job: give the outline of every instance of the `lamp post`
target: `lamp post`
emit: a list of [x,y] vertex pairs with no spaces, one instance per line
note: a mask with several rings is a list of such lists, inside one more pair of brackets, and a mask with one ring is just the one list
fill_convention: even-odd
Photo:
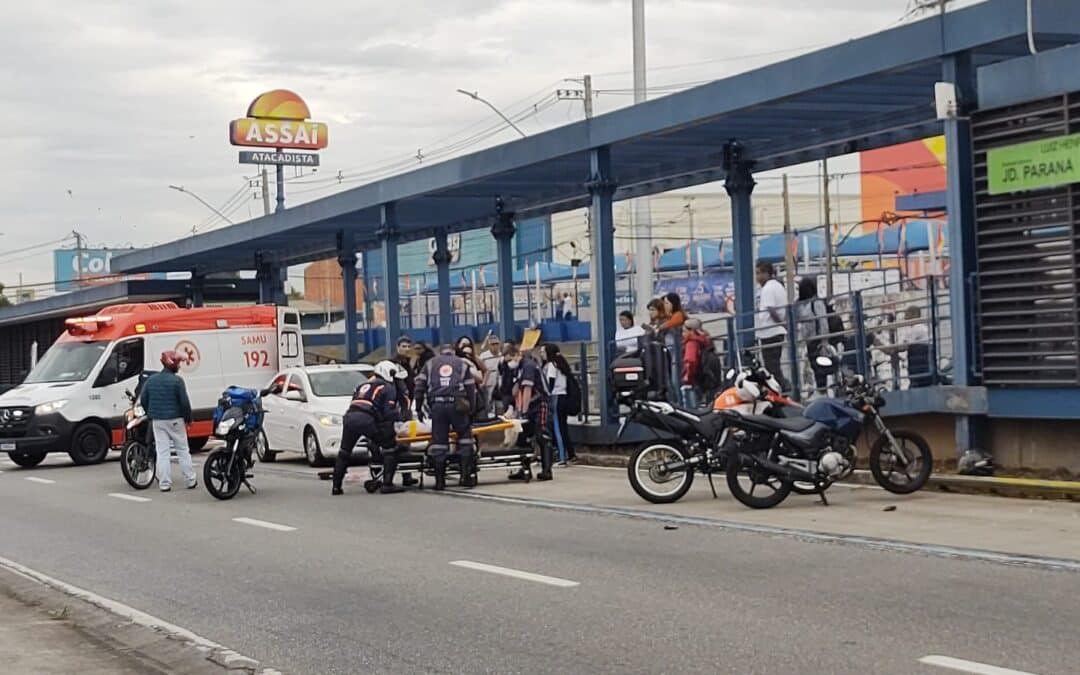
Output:
[[170,184],[168,188],[186,194],[192,197],[202,204],[231,225],[235,223],[216,208],[207,202],[195,193],[180,186]]
[[457,89],[457,92],[462,94],[486,105],[498,115],[511,127],[520,134],[523,138],[527,136],[514,122],[489,101],[479,95],[478,92],[470,92],[463,89]]

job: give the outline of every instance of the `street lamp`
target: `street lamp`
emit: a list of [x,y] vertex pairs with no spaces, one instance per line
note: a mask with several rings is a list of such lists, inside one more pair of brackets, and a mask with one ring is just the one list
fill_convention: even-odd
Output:
[[182,186],[173,185],[169,184],[168,188],[186,194],[192,197],[212,211],[231,225],[235,223],[216,208],[207,202],[194,192],[187,190]]
[[471,92],[461,89],[457,89],[457,92],[482,103],[486,105],[497,114],[511,127],[520,134],[523,138],[527,136],[520,128],[495,106],[489,101],[479,95],[478,92]]

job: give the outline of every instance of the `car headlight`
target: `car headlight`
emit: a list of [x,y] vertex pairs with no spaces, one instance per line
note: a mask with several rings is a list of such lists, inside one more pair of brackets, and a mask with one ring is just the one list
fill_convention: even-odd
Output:
[[236,418],[231,418],[221,421],[218,425],[216,431],[217,435],[224,436],[230,432],[236,424]]
[[327,414],[322,414],[319,419],[320,424],[325,427],[343,426],[343,417],[339,415]]
[[58,400],[35,406],[35,415],[42,415],[49,414],[60,411],[68,402],[68,400]]

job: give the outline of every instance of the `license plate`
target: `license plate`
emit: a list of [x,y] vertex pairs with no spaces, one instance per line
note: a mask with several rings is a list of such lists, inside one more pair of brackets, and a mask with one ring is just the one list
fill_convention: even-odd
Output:
[[0,445],[0,450],[5,451],[16,451],[16,443],[4,443]]
[[624,378],[628,381],[638,381],[639,379],[639,374],[635,373],[627,373]]

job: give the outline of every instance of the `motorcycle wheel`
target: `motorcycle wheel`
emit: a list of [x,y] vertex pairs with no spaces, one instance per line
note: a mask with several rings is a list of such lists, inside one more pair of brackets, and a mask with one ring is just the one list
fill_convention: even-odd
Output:
[[738,501],[748,507],[758,509],[772,508],[784,501],[793,489],[793,483],[756,466],[751,457],[741,454],[736,454],[728,458],[726,477],[729,490]]
[[[897,443],[897,447],[893,447],[887,435],[881,435],[872,446],[869,456],[870,469],[875,480],[881,487],[894,494],[910,494],[924,487],[932,472],[933,466],[932,454],[928,444],[922,436],[912,431],[900,430],[891,432]],[[896,452],[902,453],[906,461],[906,465],[901,465],[896,459]]]
[[243,464],[239,457],[233,462],[230,470],[229,466],[231,453],[226,449],[219,449],[211,452],[204,465],[204,482],[210,494],[220,500],[228,500],[235,496],[241,487],[244,475]]
[[120,462],[123,476],[129,485],[136,490],[145,490],[152,485],[156,477],[156,452],[154,446],[148,446],[138,441],[130,441],[122,448]]
[[686,462],[687,456],[684,450],[672,444],[651,442],[643,445],[633,453],[627,466],[629,482],[637,494],[647,501],[656,504],[664,504],[676,502],[684,496],[693,484],[694,470],[682,469],[670,472],[664,471],[660,465],[664,463]]

